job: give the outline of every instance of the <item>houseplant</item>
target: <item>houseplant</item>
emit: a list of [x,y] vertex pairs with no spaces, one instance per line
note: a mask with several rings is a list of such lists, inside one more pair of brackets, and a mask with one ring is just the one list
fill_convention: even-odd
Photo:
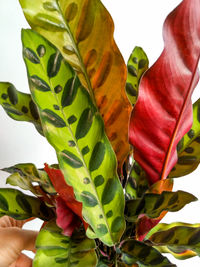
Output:
[[[131,143],[135,146],[134,156],[147,173],[146,176],[139,165],[135,163],[126,141],[127,137],[129,116],[132,109],[125,96],[126,69],[120,54],[111,37],[111,42],[105,47],[106,37],[102,39],[102,32],[98,34],[104,42],[101,44],[98,36],[96,40],[91,34],[94,29],[99,31],[103,29],[106,36],[112,29],[109,16],[99,1],[80,1],[80,7],[77,2],[59,1],[65,13],[65,27],[70,26],[71,38],[75,36],[77,43],[62,45],[63,54],[74,67],[76,72],[66,63],[54,46],[33,31],[27,30],[23,31],[22,37],[24,48],[23,53],[28,71],[33,100],[38,104],[40,118],[31,96],[18,93],[11,84],[2,83],[2,105],[9,115],[16,119],[33,121],[40,133],[45,134],[52,145],[56,147],[60,164],[68,183],[73,185],[77,200],[83,203],[84,218],[91,227],[84,223],[89,238],[96,238],[97,254],[101,261],[100,266],[104,264],[111,265],[116,264],[123,266],[127,263],[132,264],[159,266],[173,266],[155,250],[150,246],[155,245],[157,249],[173,252],[176,257],[186,257],[198,253],[198,225],[158,225],[157,229],[161,236],[148,234],[146,243],[141,243],[135,240],[135,233],[138,239],[143,240],[145,234],[159,221],[160,213],[164,210],[176,211],[196,198],[191,195],[181,191],[172,194],[172,180],[168,179],[165,171],[160,182],[160,173],[168,168],[168,164],[151,164],[157,167],[159,175],[152,175],[153,168],[147,168],[139,155],[141,149],[135,140],[145,135],[145,130],[155,129],[153,124],[137,133],[141,125],[137,126],[138,118],[146,111],[144,103],[141,111],[140,106],[143,100],[141,94],[132,114],[130,130]],[[13,175],[7,179],[9,183],[18,185],[35,193],[43,202],[39,202],[12,190],[2,190],[1,202],[3,207],[2,215],[6,213],[15,217],[38,216],[49,221],[54,215],[53,211],[57,208],[57,222],[70,236],[68,221],[61,216],[69,216],[68,206],[81,218],[81,205],[73,200],[76,210],[66,198],[71,191],[57,166],[37,171],[33,165],[22,164],[5,169]],[[52,221],[41,232],[36,246],[40,247],[36,255],[35,266],[47,264],[66,264],[68,260],[80,265],[95,266],[94,241],[87,239],[83,228],[79,227],[79,234],[82,238],[78,245],[76,229],[71,239],[60,236],[60,231]],[[57,20],[61,11],[54,3],[38,1],[35,7],[29,7],[30,1],[21,1],[22,6],[33,29],[54,40],[56,45],[61,46],[58,42],[70,34]],[[184,59],[188,64],[198,59],[187,56],[198,53],[198,41],[195,34],[199,27],[198,18],[188,24],[184,23],[182,28],[172,27],[179,32],[166,35],[166,48],[169,44],[171,49],[165,49],[165,62],[171,58],[179,62]],[[148,67],[146,55],[140,48],[136,48],[128,64],[129,72],[126,89],[132,105],[136,101],[137,85],[141,75]],[[191,144],[197,146],[198,136],[196,130],[198,124],[197,115],[198,101],[194,108],[194,127],[179,145],[180,158],[185,159],[185,155],[181,154],[183,150],[194,157]],[[123,243],[118,243],[124,229],[122,188],[116,174],[116,163],[113,151],[103,130],[103,123],[95,104],[95,96],[104,121],[106,132],[112,143],[118,157],[118,176],[126,190],[126,214],[127,226],[122,238]],[[189,9],[194,18],[198,5],[198,1],[183,1],[182,5],[173,13],[180,24],[183,20],[183,14],[188,18]],[[146,73],[141,83],[140,93],[149,87],[143,85],[148,79],[154,83],[152,72],[156,69],[159,84],[166,80],[159,73],[158,63],[163,61],[161,56],[157,64]],[[191,128],[191,117],[188,111],[186,122],[190,120],[190,126],[182,122],[180,131],[176,130],[175,147],[179,139]],[[18,212],[11,210],[5,199],[17,198]],[[92,86],[96,92],[94,98],[92,89],[88,92],[79,84],[77,73],[83,85],[90,89],[88,75],[91,75]],[[76,247],[71,259],[67,258],[69,240]],[[176,81],[182,87],[183,75],[180,71],[182,80],[172,76],[170,91]],[[183,174],[185,165],[177,166],[178,175]],[[77,28],[76,13],[81,10],[82,14]],[[191,27],[194,31],[187,41],[184,34],[188,34]],[[180,46],[184,40],[189,47],[187,51]],[[166,24],[168,26],[174,23],[171,15]],[[39,182],[40,187],[32,187],[32,181]],[[71,129],[75,139],[71,137],[65,128]],[[79,51],[82,56],[78,62],[75,55]],[[87,162],[80,160],[80,149]],[[173,35],[179,37],[171,47]],[[62,249],[52,250],[52,246],[60,245]],[[84,62],[81,70],[79,61],[83,56]],[[175,230],[178,238],[170,240]],[[73,222],[80,224],[78,218],[74,215]],[[173,68],[175,63],[170,61],[167,66]],[[157,126],[156,133],[152,133],[152,141],[159,130]],[[59,193],[60,198],[55,199],[55,190]],[[178,64],[185,75],[186,68]],[[105,93],[104,84],[111,89]],[[96,42],[93,49],[90,45],[90,41]],[[176,43],[179,45],[176,51],[172,50]],[[195,168],[189,168],[186,164],[187,173]],[[184,89],[189,88],[184,79]],[[94,5],[96,14],[101,13],[100,17],[94,15]],[[114,83],[116,87],[113,95],[112,92]],[[136,138],[131,134],[134,128]],[[60,256],[59,251],[63,251],[65,255]],[[174,177],[174,169],[169,176]],[[53,34],[47,29],[50,25]],[[33,201],[34,212],[30,207]],[[180,242],[189,242],[176,244],[180,237]],[[171,143],[173,134],[169,134]],[[93,189],[87,189],[92,183]],[[188,239],[182,236],[184,231]],[[168,118],[166,115],[159,122]],[[74,151],[77,146],[78,156]],[[158,242],[162,237],[165,242]],[[190,249],[181,255],[186,248]],[[124,141],[119,149],[120,141]],[[167,129],[172,127],[167,123]],[[41,129],[40,117],[43,125]],[[94,195],[94,188],[98,192]],[[187,79],[192,80],[189,74]],[[46,237],[48,243],[44,244]],[[64,241],[65,246],[59,242]],[[175,73],[179,73],[177,67]],[[166,143],[162,141],[160,146]],[[164,155],[170,154],[164,151]],[[89,12],[88,17],[85,12]],[[170,100],[172,96],[169,92]]]

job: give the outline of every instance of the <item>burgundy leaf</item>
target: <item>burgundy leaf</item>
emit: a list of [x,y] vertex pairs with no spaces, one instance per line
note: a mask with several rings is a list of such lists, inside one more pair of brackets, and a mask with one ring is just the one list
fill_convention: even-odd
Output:
[[56,210],[57,218],[56,222],[59,227],[63,229],[63,234],[67,236],[72,236],[72,234],[75,229],[76,228],[80,226],[80,222],[79,217],[75,214],[74,214],[72,210],[67,207],[64,200],[60,197],[59,196],[56,200]]
[[192,112],[191,95],[198,81],[199,77],[197,68],[200,55],[200,17],[199,13],[200,7],[200,0],[184,0],[176,9],[170,13],[165,22],[163,31],[165,46],[161,55],[155,64],[147,71],[142,80],[140,86],[139,97],[131,116],[129,137],[131,143],[134,147],[134,158],[143,168],[147,172],[147,177],[150,183],[154,183],[160,179],[165,179],[177,161],[176,147],[179,141],[190,129],[192,125]]

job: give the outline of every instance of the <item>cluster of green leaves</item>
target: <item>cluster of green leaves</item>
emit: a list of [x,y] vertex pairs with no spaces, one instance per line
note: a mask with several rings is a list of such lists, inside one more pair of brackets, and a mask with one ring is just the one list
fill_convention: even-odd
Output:
[[[199,150],[200,126],[200,100],[193,105],[193,124],[191,130],[182,138],[177,147],[178,161],[165,180],[160,180],[150,186],[144,171],[136,161],[127,141],[128,131],[128,123],[131,110],[138,98],[140,80],[148,68],[149,62],[146,54],[139,46],[134,49],[126,66],[113,39],[113,24],[108,13],[99,0],[49,0],[38,0],[33,3],[31,0],[19,0],[25,15],[32,29],[22,31],[23,56],[26,66],[30,90],[30,94],[21,93],[9,82],[0,82],[0,103],[8,115],[15,120],[31,122],[55,149],[59,164],[52,166],[62,171],[65,183],[73,187],[76,200],[82,203],[83,220],[89,225],[85,230],[82,224],[70,237],[62,235],[62,230],[56,224],[56,199],[59,194],[55,189],[48,174],[42,169],[37,169],[32,163],[20,164],[2,169],[10,174],[6,183],[34,193],[35,197],[26,195],[16,189],[0,189],[0,216],[7,215],[20,220],[37,217],[48,222],[40,232],[36,244],[37,251],[34,261],[34,267],[53,266],[82,266],[95,267],[116,266],[120,267],[133,266],[159,266],[157,267],[174,266],[162,253],[170,253],[179,260],[199,255],[200,234],[200,225],[177,223],[169,225],[157,224],[166,213],[181,210],[186,204],[198,200],[193,195],[182,191],[172,192],[173,179],[192,172],[200,162]],[[118,80],[116,87],[112,86]],[[97,35],[102,36],[100,41]],[[124,88],[126,88],[127,100]],[[126,69],[128,74],[126,79]]]

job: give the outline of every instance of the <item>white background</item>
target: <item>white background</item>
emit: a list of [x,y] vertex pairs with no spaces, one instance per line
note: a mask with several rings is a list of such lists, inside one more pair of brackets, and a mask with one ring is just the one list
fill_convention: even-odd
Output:
[[[141,46],[146,52],[150,60],[151,66],[159,56],[163,48],[162,33],[162,25],[167,14],[181,2],[180,0],[167,0],[163,1],[159,0],[103,0],[103,2],[111,14],[115,23],[115,39],[124,57],[126,62],[132,50],[136,46]],[[56,162],[55,154],[53,150],[44,138],[40,136],[32,125],[27,123],[12,121],[0,107],[0,168],[11,166],[18,163],[25,163],[30,162],[35,164],[39,167],[43,167],[44,161],[50,164]],[[28,86],[25,68],[22,58],[20,35],[21,28],[29,28],[25,20],[22,12],[17,0],[10,0],[4,1],[0,0],[0,81],[8,81],[13,83],[17,89],[24,92],[28,92]],[[182,210],[176,213],[168,213],[162,221],[168,223],[178,221],[194,223],[200,222],[200,205],[198,201],[187,206]],[[184,190],[194,194],[197,197],[199,197],[199,170],[197,170],[190,175],[176,180],[174,190]],[[178,261],[169,256],[170,260],[179,267],[187,267],[191,264],[194,266],[200,266],[200,261],[197,257],[184,261]],[[7,174],[0,171],[0,186],[4,188]],[[37,223],[29,223],[28,228],[37,229],[40,224],[37,220]],[[197,88],[194,94],[193,101],[198,99],[199,88]]]

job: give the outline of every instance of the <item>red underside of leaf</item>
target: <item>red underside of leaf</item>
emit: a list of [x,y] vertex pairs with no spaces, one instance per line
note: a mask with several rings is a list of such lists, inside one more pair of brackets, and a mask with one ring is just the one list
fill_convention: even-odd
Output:
[[[77,201],[75,198],[73,188],[67,184],[62,173],[59,169],[50,168],[46,163],[44,169],[47,173],[55,189],[58,193],[59,195],[65,203],[66,206],[83,221],[83,223],[86,230],[88,226],[88,225],[84,220],[82,214],[82,203]],[[59,201],[58,203],[60,204],[61,202]],[[63,205],[61,204],[62,207],[63,209]]]
[[198,81],[198,73],[197,69],[200,52],[200,15],[199,17],[200,4],[200,0],[183,0],[181,4],[168,16],[165,22],[163,31],[164,35],[165,47],[161,55],[155,64],[147,71],[142,79],[140,86],[139,97],[131,116],[129,136],[130,142],[134,147],[134,158],[140,164],[147,174],[148,181],[152,184],[161,179],[165,179],[177,161],[177,157],[176,146],[184,134],[188,132],[192,125],[192,112],[191,95]]
[[56,222],[59,227],[63,229],[63,234],[67,236],[72,236],[74,230],[78,227],[80,227],[80,221],[79,217],[75,214],[74,214],[72,210],[67,207],[64,200],[60,197],[59,196],[56,200],[57,207],[56,208],[57,219]]
[[136,236],[137,234],[137,240],[142,241],[143,241],[143,240],[149,231],[159,223],[161,219],[151,219],[146,216],[145,216],[140,219],[139,220],[137,226],[137,231]]

